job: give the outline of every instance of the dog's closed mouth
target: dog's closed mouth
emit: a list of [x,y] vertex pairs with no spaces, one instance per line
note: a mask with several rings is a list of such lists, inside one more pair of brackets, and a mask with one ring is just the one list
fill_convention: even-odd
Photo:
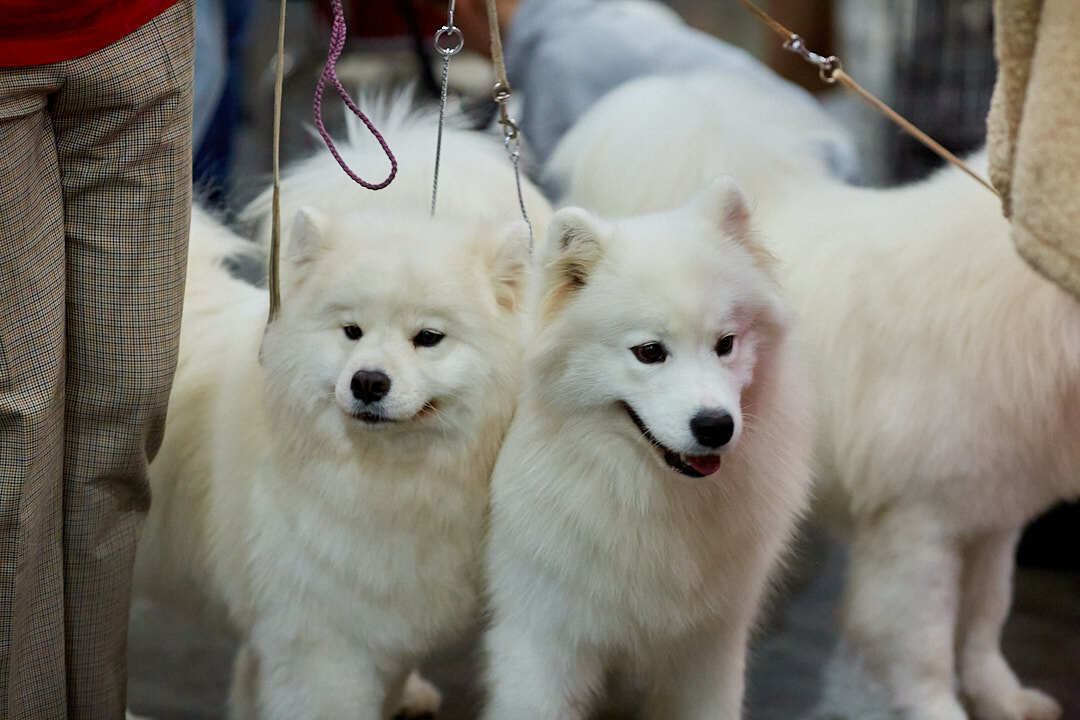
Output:
[[677,453],[660,443],[649,430],[640,417],[629,404],[623,400],[622,404],[635,425],[647,440],[661,453],[665,463],[675,471],[692,478],[703,478],[716,472],[721,468],[722,458],[718,455],[709,455],[695,456]]
[[365,411],[365,412],[354,413],[353,417],[367,424],[391,423],[396,421],[379,413]]
[[[377,412],[363,411],[352,413],[352,417],[370,425],[386,423],[396,423],[400,421]],[[433,399],[425,403],[423,407],[408,420],[420,420],[434,413],[438,408],[438,404],[437,400]]]

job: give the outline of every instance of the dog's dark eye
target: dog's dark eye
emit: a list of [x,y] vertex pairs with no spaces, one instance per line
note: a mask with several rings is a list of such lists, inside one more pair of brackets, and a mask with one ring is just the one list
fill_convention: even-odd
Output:
[[730,334],[718,339],[715,350],[718,356],[723,357],[730,355],[734,348],[736,337],[734,334]]
[[630,348],[635,356],[641,363],[648,364],[654,364],[664,362],[668,355],[666,348],[660,342],[649,342]]
[[351,340],[359,340],[363,334],[362,329],[357,325],[354,324],[344,325],[343,330],[347,338]]
[[414,336],[413,341],[414,346],[419,347],[432,347],[439,344],[445,336],[443,333],[437,331],[425,329],[420,331]]

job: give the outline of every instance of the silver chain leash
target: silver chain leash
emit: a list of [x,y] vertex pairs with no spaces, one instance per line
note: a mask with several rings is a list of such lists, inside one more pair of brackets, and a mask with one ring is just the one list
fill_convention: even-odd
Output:
[[455,0],[449,0],[447,23],[438,29],[434,38],[434,47],[436,51],[442,58],[440,107],[439,113],[430,214],[435,215],[437,198],[443,129],[444,124],[448,90],[448,72],[451,58],[462,50],[464,43],[463,33],[454,23],[454,16]]
[[501,83],[496,83],[493,89],[492,96],[499,108],[500,118],[497,122],[503,127],[504,145],[512,163],[514,171],[517,196],[522,217],[528,227],[529,235],[529,251],[532,255],[534,244],[533,227],[526,210],[523,195],[520,168],[521,140],[519,127],[508,112],[507,104],[511,95],[510,89]]

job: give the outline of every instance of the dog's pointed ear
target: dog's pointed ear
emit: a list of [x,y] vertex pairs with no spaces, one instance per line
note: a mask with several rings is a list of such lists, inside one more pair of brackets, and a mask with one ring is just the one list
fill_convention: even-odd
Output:
[[582,208],[570,207],[561,209],[552,217],[544,250],[543,264],[547,271],[549,285],[557,287],[561,286],[571,290],[584,286],[604,253],[604,240],[610,231],[607,223]]
[[310,206],[304,206],[297,211],[291,226],[285,256],[291,264],[298,265],[308,262],[315,258],[325,247],[324,238],[329,222],[327,216],[319,210]]
[[715,179],[698,192],[693,202],[695,206],[706,218],[727,235],[740,240],[749,236],[751,231],[751,213],[745,196],[732,177],[722,176]]
[[733,178],[722,176],[715,179],[701,190],[691,202],[724,237],[733,240],[749,253],[755,265],[775,280],[776,259],[753,231],[751,213],[746,197]]
[[541,258],[544,276],[539,316],[543,324],[554,316],[574,293],[587,284],[597,265],[603,257],[606,238],[611,234],[611,228],[606,222],[583,209],[571,207],[559,210],[551,219]]
[[528,271],[530,231],[528,225],[522,220],[517,220],[507,226],[499,233],[498,246],[492,268],[496,300],[499,306],[510,312],[518,312],[522,307]]

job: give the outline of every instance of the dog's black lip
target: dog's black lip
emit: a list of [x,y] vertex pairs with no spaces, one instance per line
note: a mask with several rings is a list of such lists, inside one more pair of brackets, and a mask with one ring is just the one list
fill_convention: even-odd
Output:
[[625,401],[620,402],[635,425],[646,439],[661,452],[665,463],[675,471],[692,478],[702,478],[706,476],[680,460],[679,455],[665,446],[657,440],[631,405]]
[[[368,424],[395,423],[400,422],[396,419],[390,418],[380,413],[367,411],[351,412],[352,417]],[[409,420],[420,419],[434,412],[438,409],[438,401],[435,397],[426,402],[423,407]]]
[[351,415],[356,419],[368,424],[391,423],[396,421],[380,414],[367,411],[355,412]]

